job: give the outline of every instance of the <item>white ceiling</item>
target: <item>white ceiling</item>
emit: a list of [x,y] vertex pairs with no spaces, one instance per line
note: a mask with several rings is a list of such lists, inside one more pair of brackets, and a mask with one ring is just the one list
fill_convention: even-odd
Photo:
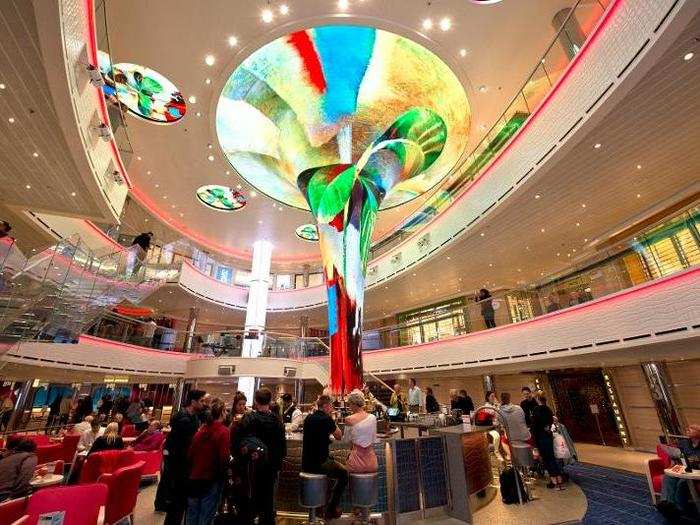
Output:
[[[134,62],[153,68],[174,82],[186,97],[197,96],[197,103],[189,105],[187,115],[176,125],[157,126],[129,116],[129,135],[136,154],[143,159],[133,161],[128,171],[135,184],[175,225],[178,232],[188,234],[213,250],[247,259],[245,252],[257,238],[268,237],[275,245],[274,260],[279,268],[319,258],[317,245],[296,239],[295,227],[312,221],[309,213],[282,205],[282,211],[273,206],[274,201],[260,194],[250,199],[250,186],[236,174],[221,152],[215,134],[213,115],[223,83],[242,59],[268,41],[297,29],[325,23],[366,23],[410,37],[436,52],[455,72],[465,86],[473,114],[469,150],[484,133],[482,126],[490,126],[522,83],[554,35],[551,19],[556,11],[571,4],[571,0],[506,1],[495,5],[479,6],[463,0],[378,0],[350,1],[351,7],[345,14],[338,11],[335,0],[289,0],[290,15],[278,15],[272,24],[263,24],[259,14],[268,3],[260,0],[212,1],[203,4],[186,0],[151,0],[148,5],[149,16],[144,16],[143,3],[138,0],[107,2],[109,37],[112,57],[115,62]],[[243,185],[249,204],[241,210],[228,214],[211,211],[197,202],[193,192],[203,184]],[[421,198],[410,203],[381,213],[375,233],[375,240],[391,232],[401,219],[421,205]],[[436,21],[445,16],[451,17],[453,28],[445,33],[437,29],[421,34],[421,21],[428,16]],[[217,59],[213,67],[205,65],[204,56],[212,53]],[[230,48],[226,39],[233,34],[238,40],[238,46]],[[154,21],[153,13],[164,13],[165,20]],[[275,1],[269,3],[276,10],[282,2]],[[213,152],[216,160],[209,162],[206,157]],[[486,86],[483,93],[476,88]]]

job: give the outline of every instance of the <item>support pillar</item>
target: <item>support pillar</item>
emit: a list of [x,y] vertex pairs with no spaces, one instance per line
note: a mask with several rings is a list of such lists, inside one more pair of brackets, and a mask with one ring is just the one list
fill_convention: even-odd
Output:
[[[245,330],[242,353],[242,357],[259,357],[262,353],[269,287],[271,282],[270,269],[272,249],[272,244],[265,240],[258,240],[253,245],[253,257],[247,307],[246,311]],[[255,382],[254,377],[239,377],[239,390],[245,394],[249,405],[252,404],[253,396],[255,389]]]
[[183,379],[178,379],[175,385],[172,406],[172,416],[176,413],[181,409],[183,401],[184,391],[184,387],[185,383]]
[[488,392],[491,391],[495,391],[494,380],[494,379],[492,375],[485,375],[482,377],[483,381],[484,395]]
[[669,434],[679,435],[683,433],[681,422],[672,394],[671,385],[666,372],[665,366],[659,362],[649,362],[640,364],[658,415],[662,430],[667,437]]
[[185,353],[191,353],[193,348],[193,343],[198,319],[199,313],[199,309],[196,307],[190,307],[189,313],[184,350]]
[[38,381],[35,379],[29,379],[25,381],[18,394],[14,410],[8,424],[7,430],[17,430],[22,422],[23,416],[28,407],[31,411],[31,408],[36,388],[33,384]]

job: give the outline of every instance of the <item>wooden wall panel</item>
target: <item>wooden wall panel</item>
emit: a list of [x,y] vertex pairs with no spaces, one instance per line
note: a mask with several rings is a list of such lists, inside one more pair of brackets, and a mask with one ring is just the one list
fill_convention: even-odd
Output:
[[700,359],[694,359],[667,363],[666,366],[673,391],[673,395],[684,427],[690,424],[700,424]]
[[630,366],[612,368],[613,379],[619,398],[620,404],[627,424],[631,446],[646,450],[654,450],[658,441],[658,437],[662,432],[660,423],[645,379],[640,365],[632,365]]

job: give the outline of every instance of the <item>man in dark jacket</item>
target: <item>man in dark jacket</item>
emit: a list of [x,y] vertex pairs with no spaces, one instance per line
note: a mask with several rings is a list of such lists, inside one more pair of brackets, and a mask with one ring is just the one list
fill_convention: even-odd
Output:
[[186,488],[188,477],[188,452],[193,438],[199,427],[198,413],[202,410],[202,399],[206,393],[201,390],[190,390],[187,399],[186,406],[175,414],[170,421],[171,430],[165,441],[163,454],[164,458],[163,466],[154,504],[156,511],[166,511],[164,525],[181,525],[187,505],[187,497]]
[[531,425],[531,420],[533,409],[537,406],[537,402],[531,390],[528,386],[523,386],[521,390],[521,395],[522,399],[520,405],[525,415],[525,420],[528,427]]
[[254,410],[244,416],[237,428],[232,445],[232,453],[239,457],[242,462],[253,467],[245,469],[245,476],[250,476],[246,481],[250,497],[242,506],[240,523],[245,524],[253,523],[256,516],[260,525],[274,525],[275,521],[274,501],[277,478],[286,454],[286,443],[284,426],[278,417],[271,410],[272,392],[266,388],[260,388],[254,395]]

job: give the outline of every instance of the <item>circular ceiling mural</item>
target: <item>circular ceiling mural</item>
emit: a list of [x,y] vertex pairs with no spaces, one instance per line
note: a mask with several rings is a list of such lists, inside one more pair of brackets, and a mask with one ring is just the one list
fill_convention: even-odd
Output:
[[[221,146],[229,161],[242,177],[263,193],[286,204],[303,209],[310,209],[297,184],[297,177],[305,170],[342,163],[360,165],[365,162],[373,145],[401,115],[418,106],[432,110],[445,122],[447,137],[441,156],[430,167],[418,175],[395,185],[382,201],[381,209],[397,206],[410,201],[433,187],[447,175],[465,148],[470,124],[470,109],[463,86],[448,66],[435,54],[417,43],[396,34],[370,27],[344,26],[322,26],[290,34],[272,41],[251,54],[229,77],[219,98],[216,116],[216,129]],[[387,156],[385,168],[390,177],[394,161]],[[417,162],[412,158],[401,158],[402,162]]]
[[199,201],[205,205],[218,211],[229,212],[239,210],[245,206],[247,202],[243,194],[226,186],[216,185],[207,185],[201,187],[196,191],[196,195]]
[[128,63],[112,64],[108,53],[100,52],[98,56],[99,67],[105,81],[103,90],[107,99],[125,107],[129,113],[151,122],[162,123],[173,123],[178,121],[186,114],[186,103],[181,93],[172,82],[156,71],[140,65]]
[[305,241],[312,242],[319,242],[319,235],[317,226],[314,224],[305,224],[298,227],[295,232],[297,236],[301,239]]

